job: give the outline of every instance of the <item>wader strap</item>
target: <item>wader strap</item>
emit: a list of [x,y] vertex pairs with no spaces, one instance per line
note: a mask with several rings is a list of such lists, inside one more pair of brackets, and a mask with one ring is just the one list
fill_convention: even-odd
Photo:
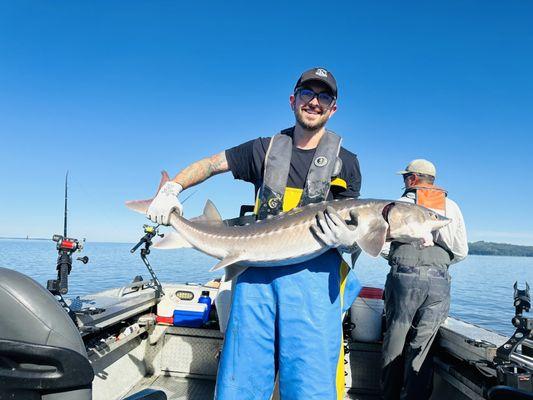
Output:
[[289,172],[292,153],[292,139],[290,135],[291,129],[282,131],[271,138],[270,144],[265,157],[265,167],[262,186],[259,193],[259,209],[256,218],[260,220],[265,218],[269,215],[278,215],[282,210],[283,204],[283,200]]
[[303,193],[298,206],[302,206],[313,203],[317,203],[327,199],[331,184],[331,178],[339,173],[342,165],[338,156],[341,144],[341,137],[330,131],[326,131],[319,143],[316,149],[310,169],[308,173]]

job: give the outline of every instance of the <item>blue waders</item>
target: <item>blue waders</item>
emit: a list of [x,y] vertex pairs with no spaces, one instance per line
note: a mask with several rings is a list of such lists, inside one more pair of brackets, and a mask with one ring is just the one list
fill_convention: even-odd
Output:
[[268,400],[273,391],[276,372],[279,372],[279,386],[282,399],[296,400],[301,399],[338,399],[344,396],[344,364],[342,346],[342,312],[350,306],[355,299],[361,287],[355,275],[336,250],[332,250],[312,260],[291,266],[270,268],[249,268],[239,277],[233,293],[231,313],[219,366],[215,399]]

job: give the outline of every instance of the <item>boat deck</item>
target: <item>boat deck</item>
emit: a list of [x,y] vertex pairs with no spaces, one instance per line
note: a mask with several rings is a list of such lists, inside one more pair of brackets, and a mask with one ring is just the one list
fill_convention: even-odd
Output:
[[[167,396],[168,400],[212,400],[214,396],[215,386],[215,382],[211,380],[194,378],[188,378],[172,376],[157,375],[159,376],[149,376],[144,378],[135,385],[128,393],[125,397],[131,395],[147,388],[164,391]],[[347,393],[345,399],[350,400],[378,400],[379,396],[367,394]],[[275,400],[277,396],[272,399]]]
[[158,375],[159,376],[149,376],[144,378],[140,381],[128,393],[126,397],[140,391],[148,388],[156,390],[161,390],[166,393],[168,400],[199,400],[214,399],[215,382],[211,380],[186,378],[182,377]]

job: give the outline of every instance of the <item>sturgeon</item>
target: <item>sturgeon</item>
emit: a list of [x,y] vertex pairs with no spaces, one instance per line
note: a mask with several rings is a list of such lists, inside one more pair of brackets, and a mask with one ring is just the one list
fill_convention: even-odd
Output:
[[[432,232],[448,224],[451,220],[432,210],[416,205],[399,201],[375,199],[349,199],[326,201],[292,209],[291,211],[243,226],[226,226],[212,201],[207,200],[202,216],[188,220],[174,211],[171,215],[169,221],[175,232],[167,235],[153,247],[164,248],[191,247],[220,260],[210,271],[226,268],[225,275],[227,280],[238,275],[247,267],[266,267],[287,266],[309,260],[322,254],[329,249],[312,231],[311,227],[316,223],[317,214],[324,211],[329,207],[333,208],[348,225],[353,225],[354,240],[362,250],[374,257],[378,256],[386,241],[398,241],[408,243],[422,243],[427,246],[433,244]],[[152,199],[126,202],[128,208],[145,214]],[[163,172],[160,187],[170,178]]]

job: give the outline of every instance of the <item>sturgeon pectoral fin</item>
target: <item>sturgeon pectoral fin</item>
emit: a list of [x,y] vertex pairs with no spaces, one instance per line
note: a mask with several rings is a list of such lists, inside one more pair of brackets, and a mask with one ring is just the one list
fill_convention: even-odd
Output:
[[370,210],[366,210],[357,215],[358,225],[355,233],[356,235],[356,241],[360,248],[371,256],[378,257],[385,243],[388,227],[387,223],[380,214],[375,213]]
[[357,242],[361,249],[373,257],[377,257],[380,253],[386,240],[387,224],[377,226],[370,232],[366,235],[358,239]]
[[225,270],[224,279],[225,282],[235,279],[243,272],[245,271],[247,267],[243,267],[238,265],[228,265]]
[[181,235],[174,231],[170,231],[172,232],[165,233],[164,237],[154,243],[153,247],[159,249],[164,250],[182,248],[192,248],[193,246],[181,236]]
[[240,261],[242,261],[241,254],[234,254],[226,257],[219,262],[213,267],[211,268],[210,272],[216,271],[223,268],[239,262]]

